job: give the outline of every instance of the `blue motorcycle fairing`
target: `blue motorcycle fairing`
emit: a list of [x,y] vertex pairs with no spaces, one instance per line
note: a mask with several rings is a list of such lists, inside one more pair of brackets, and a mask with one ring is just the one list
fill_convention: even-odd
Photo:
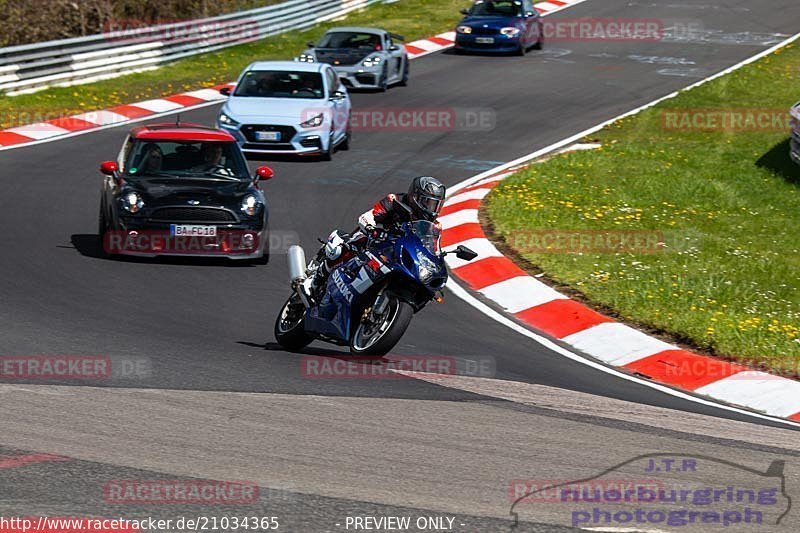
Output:
[[[420,264],[419,255],[424,256],[438,266],[438,277],[440,277],[446,282],[448,275],[442,258],[433,253],[424,246],[420,240],[412,235],[407,235],[398,239],[394,245],[394,252],[397,262],[392,267],[417,283],[423,285],[432,295],[435,290],[427,285],[420,283],[420,276],[419,272]],[[410,257],[410,263],[405,259]]]
[[349,340],[349,334],[351,326],[352,304],[381,278],[366,266],[367,261],[356,256],[335,269],[328,278],[325,294],[318,306],[309,309],[306,316],[306,330],[336,337],[343,340]]
[[420,281],[420,256],[436,266],[432,279],[440,280],[442,287],[447,278],[447,272],[442,257],[428,249],[414,232],[412,225],[406,223],[404,236],[392,237],[382,243],[375,243],[367,250],[337,267],[329,276],[325,293],[319,304],[307,310],[305,325],[307,331],[332,337],[349,342],[353,315],[353,304],[376,284],[393,274],[398,274],[407,279],[409,284],[416,287],[423,286],[432,296],[434,289]]

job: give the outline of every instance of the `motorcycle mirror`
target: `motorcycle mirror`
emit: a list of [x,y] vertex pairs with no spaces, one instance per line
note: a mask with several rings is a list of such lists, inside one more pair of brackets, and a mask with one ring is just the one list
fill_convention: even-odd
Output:
[[476,258],[478,254],[469,248],[460,244],[456,249],[455,253],[456,253],[457,258],[467,261],[471,261]]

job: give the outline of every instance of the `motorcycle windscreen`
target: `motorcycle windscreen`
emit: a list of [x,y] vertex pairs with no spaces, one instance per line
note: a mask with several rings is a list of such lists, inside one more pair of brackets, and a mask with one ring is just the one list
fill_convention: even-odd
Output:
[[438,255],[441,251],[440,243],[441,237],[441,228],[440,224],[422,220],[411,223],[411,232],[418,238],[419,238],[425,248],[434,255]]

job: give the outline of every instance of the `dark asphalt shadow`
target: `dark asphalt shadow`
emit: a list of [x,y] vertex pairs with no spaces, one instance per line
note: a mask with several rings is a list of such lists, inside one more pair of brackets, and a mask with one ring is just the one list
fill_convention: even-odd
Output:
[[335,347],[331,344],[331,348],[305,347],[302,351],[294,352],[289,352],[277,343],[273,342],[267,342],[262,344],[246,341],[237,341],[237,344],[255,348],[259,348],[266,351],[285,352],[292,355],[309,356],[314,356],[342,360],[351,363],[356,363],[373,365],[386,363],[387,359],[391,354],[387,356],[376,356],[354,355],[347,351],[335,351]]
[[102,241],[99,235],[95,234],[73,234],[70,239],[73,246],[80,254],[89,257],[99,259],[106,259],[107,257],[103,249]]
[[776,145],[757,160],[756,167],[767,169],[779,175],[788,182],[796,185],[800,185],[800,166],[796,165],[791,159],[789,155],[790,151],[790,142],[788,138]]
[[[441,52],[444,55],[452,56],[459,57],[457,56],[467,57],[471,56],[476,57],[485,57],[508,58],[520,58],[521,56],[514,52],[503,52],[481,51],[461,51],[451,47]],[[528,53],[533,53],[538,50],[529,50]]]
[[105,253],[100,235],[94,234],[73,234],[70,239],[73,246],[81,255],[96,259],[134,263],[175,265],[180,266],[198,266],[240,268],[250,268],[264,266],[250,260],[232,260],[224,258],[204,257],[196,257],[162,256],[154,258],[116,255],[109,255]]

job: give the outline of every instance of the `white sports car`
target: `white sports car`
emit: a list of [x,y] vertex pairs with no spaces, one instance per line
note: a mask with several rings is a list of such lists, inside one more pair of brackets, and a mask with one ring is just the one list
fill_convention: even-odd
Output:
[[405,47],[399,43],[404,38],[381,29],[357,27],[342,27],[329,30],[316,45],[312,42],[308,43],[309,48],[294,60],[303,63],[325,63],[333,66],[344,84],[352,88],[366,88],[384,91],[392,84],[406,85],[409,77],[409,60]]
[[351,105],[348,93],[331,66],[319,63],[305,64],[287,61],[252,62],[241,74],[234,89],[222,88],[221,93],[230,96],[217,115],[217,126],[233,135],[246,155],[262,154],[319,155],[326,160],[330,160],[334,149],[349,150],[351,135],[350,121]]

